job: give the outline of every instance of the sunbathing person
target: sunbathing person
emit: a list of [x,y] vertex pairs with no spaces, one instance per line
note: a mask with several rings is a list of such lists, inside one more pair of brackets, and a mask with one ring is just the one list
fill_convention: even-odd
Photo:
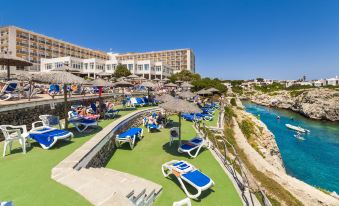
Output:
[[85,107],[79,107],[77,111],[79,115],[89,119],[93,119],[95,120],[100,118],[100,115],[92,114],[91,114],[87,112],[87,108]]

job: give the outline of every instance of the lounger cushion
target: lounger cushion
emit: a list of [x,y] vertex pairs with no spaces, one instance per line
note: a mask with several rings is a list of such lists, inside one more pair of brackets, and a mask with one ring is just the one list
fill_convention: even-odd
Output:
[[189,172],[185,174],[181,175],[185,178],[191,182],[195,185],[199,187],[203,187],[208,184],[210,183],[211,179],[202,173],[198,170],[194,170],[196,171]]
[[141,133],[142,129],[140,128],[130,128],[130,129],[118,135],[119,138],[126,138],[128,136],[133,137],[133,136]]
[[29,133],[30,138],[31,138],[38,142],[39,143],[44,145],[44,146],[48,147],[54,142],[54,138],[67,135],[68,134],[70,134],[70,132],[65,130],[53,129],[52,130],[48,128],[42,128],[44,129],[37,130]]
[[180,147],[180,149],[184,151],[188,151],[198,146],[193,144],[187,143],[184,144],[183,143]]
[[88,119],[80,117],[76,118],[73,118],[68,121],[72,123],[89,124],[97,122],[96,121],[92,119]]

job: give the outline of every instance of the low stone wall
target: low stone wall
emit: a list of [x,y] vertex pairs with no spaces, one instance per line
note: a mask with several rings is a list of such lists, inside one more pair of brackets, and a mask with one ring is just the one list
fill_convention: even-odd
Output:
[[80,169],[84,167],[86,168],[93,167],[97,168],[104,167],[111,158],[116,149],[115,143],[115,139],[116,135],[121,133],[133,127],[140,127],[142,124],[142,120],[144,116],[148,113],[158,111],[160,108],[153,108],[151,109],[147,109],[139,112],[127,118],[122,121],[111,130],[87,155],[76,165],[75,169]]
[[[17,104],[5,106],[0,106],[0,125],[26,125],[27,129],[31,129],[31,124],[36,121],[39,121],[39,115],[48,114],[58,116],[62,119],[65,118],[64,109],[64,99],[51,99],[49,100],[39,101],[33,102],[29,102],[22,104]],[[74,97],[69,99],[68,103],[68,107],[75,104],[90,105],[90,103],[98,100],[98,97],[94,96],[89,96],[85,97]],[[103,97],[104,100],[113,100],[113,96],[108,95]],[[0,141],[3,140],[3,135],[0,131]],[[54,104],[54,108],[51,107],[51,104]]]
[[148,108],[133,112],[125,116],[121,117],[121,119],[114,121],[110,124],[104,128],[79,148],[67,157],[56,166],[52,170],[52,178],[57,178],[63,175],[69,171],[75,170],[79,170],[82,168],[97,167],[101,167],[105,166],[108,161],[112,156],[116,149],[115,144],[115,135],[131,127],[136,127],[142,125],[142,118],[146,113],[158,111],[160,108]]

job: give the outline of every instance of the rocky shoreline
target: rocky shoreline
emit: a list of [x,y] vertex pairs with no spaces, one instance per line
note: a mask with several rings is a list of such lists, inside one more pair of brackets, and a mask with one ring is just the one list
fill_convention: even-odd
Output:
[[254,128],[255,130],[253,135],[254,135],[256,143],[255,142],[258,151],[267,162],[280,171],[285,172],[286,172],[283,163],[282,158],[273,133],[268,129],[266,125],[251,114],[246,112],[242,110],[236,110],[237,120],[238,124],[241,124],[242,120],[247,119],[254,123]]
[[291,92],[285,91],[281,91],[273,93],[275,94],[265,93],[266,94],[260,93],[247,97],[251,101],[257,104],[265,106],[287,109],[297,112],[309,118],[319,120],[339,121],[339,91],[330,89],[320,88],[322,89],[311,89],[294,93],[294,96],[292,96]]

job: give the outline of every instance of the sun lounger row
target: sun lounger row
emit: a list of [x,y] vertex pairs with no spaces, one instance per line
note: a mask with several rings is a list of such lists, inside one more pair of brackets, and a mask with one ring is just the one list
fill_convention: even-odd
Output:
[[35,96],[38,92],[39,90],[31,85],[26,85],[25,88],[24,86],[20,92],[19,91],[18,86],[18,81],[8,81],[3,87],[0,91],[0,100],[4,101],[11,100],[15,98],[31,98]]

